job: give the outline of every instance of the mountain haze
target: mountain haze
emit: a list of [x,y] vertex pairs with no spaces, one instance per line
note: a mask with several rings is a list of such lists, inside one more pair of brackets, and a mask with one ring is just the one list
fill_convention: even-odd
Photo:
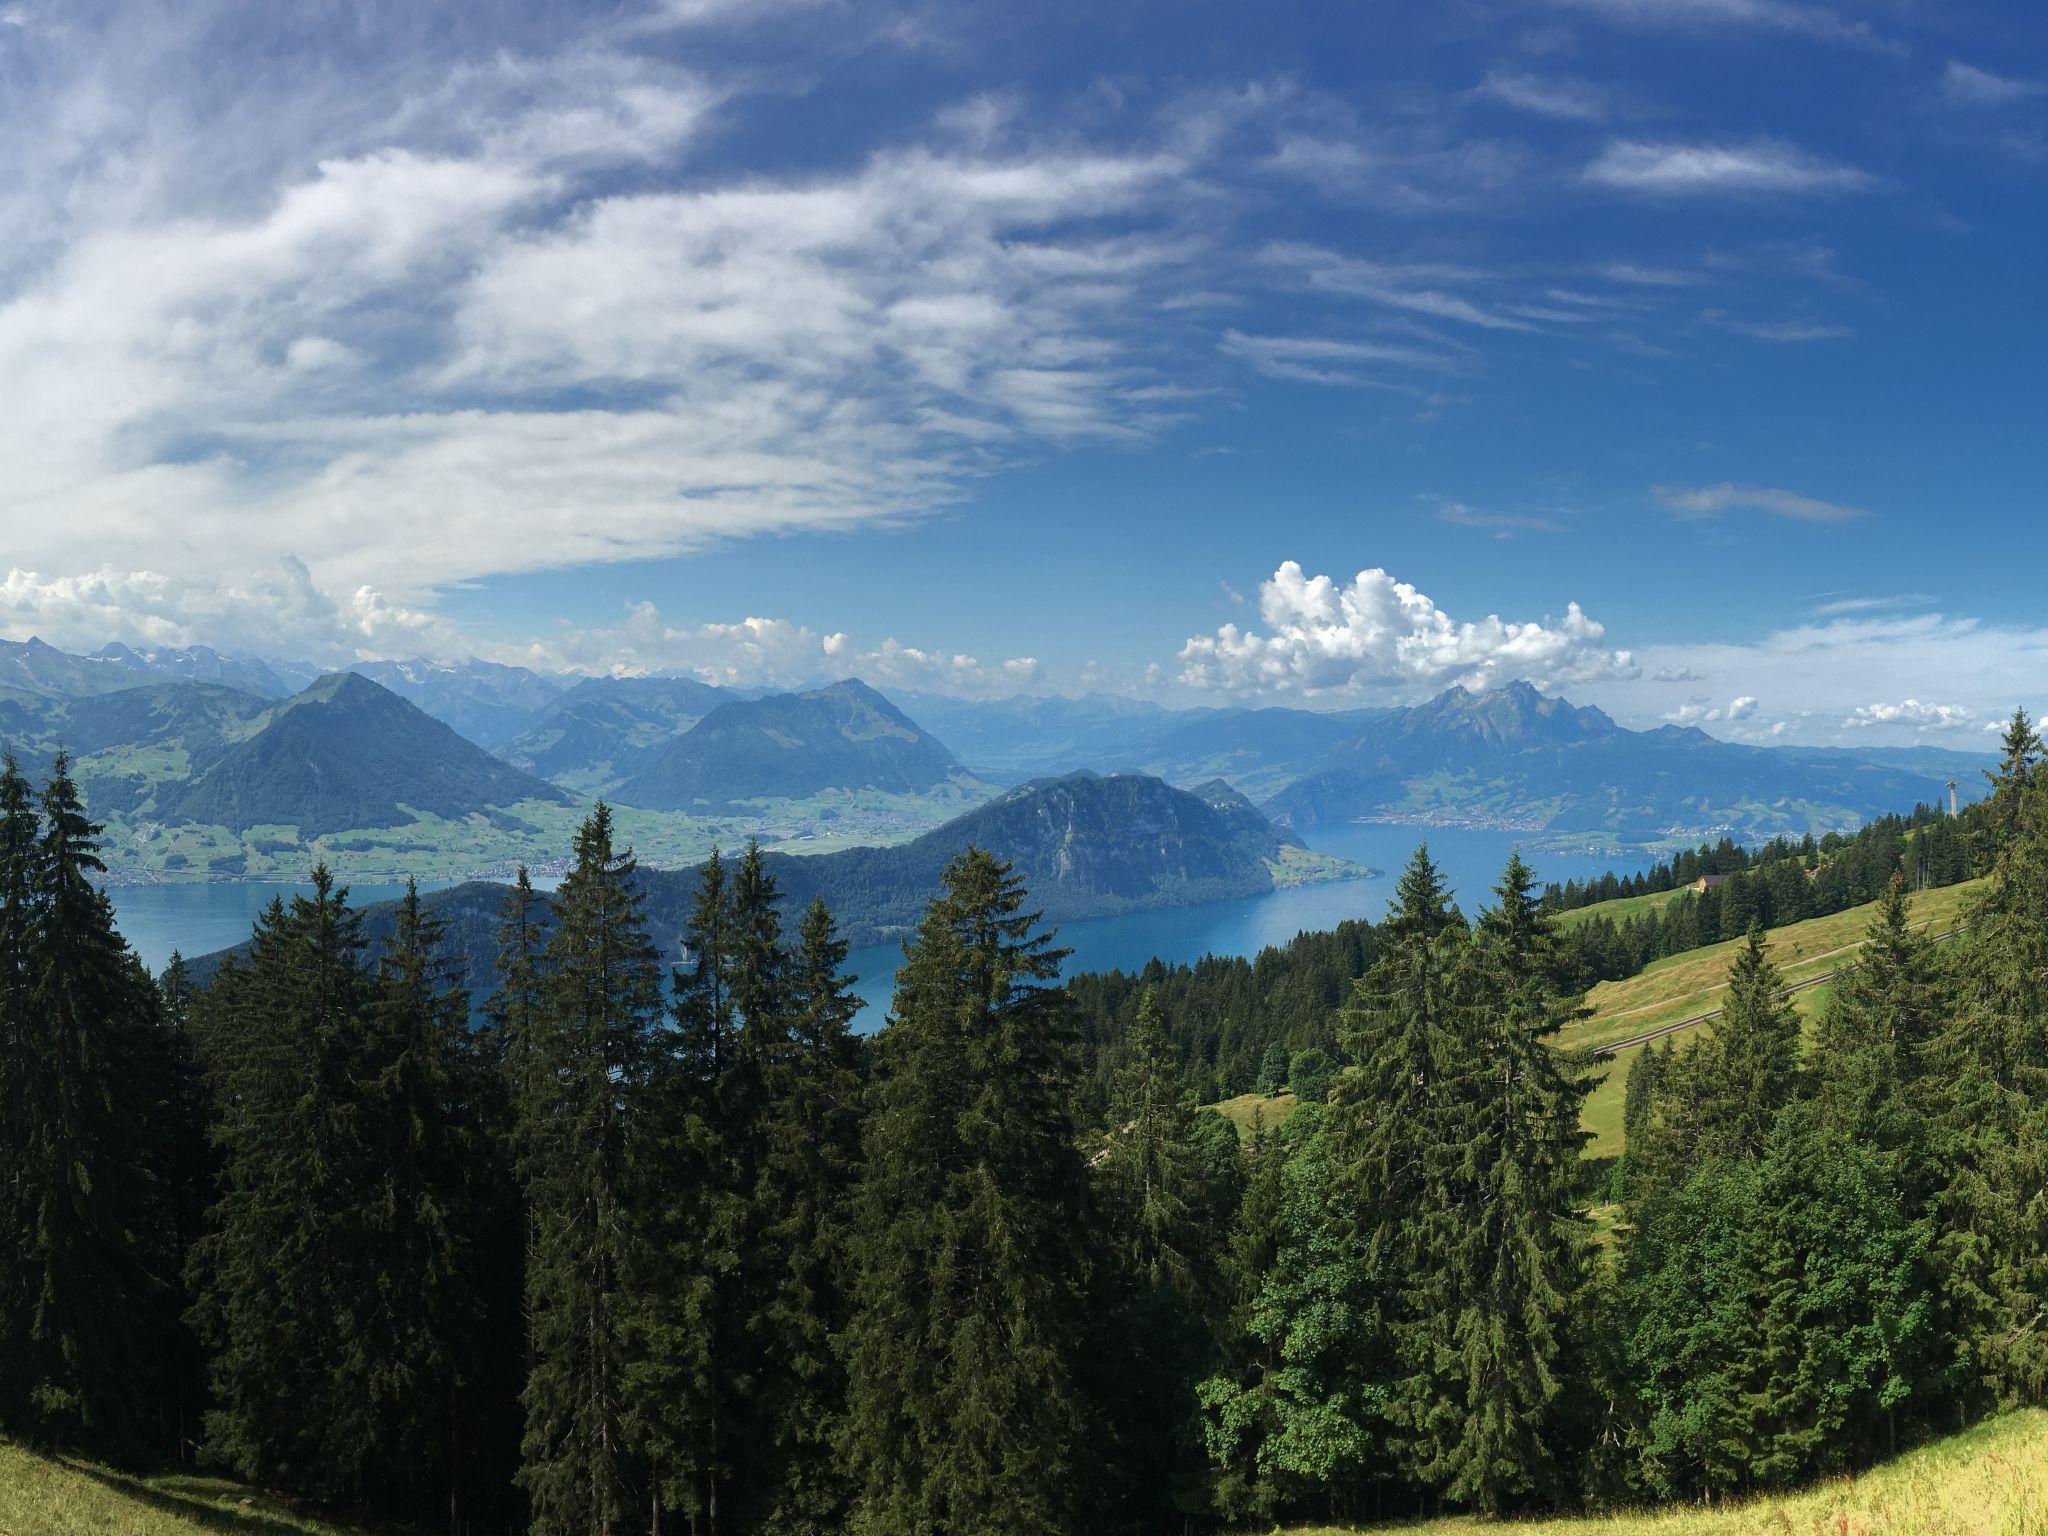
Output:
[[1263,807],[1279,824],[1300,829],[1353,819],[1512,827],[1552,834],[1594,834],[1624,842],[1659,842],[1722,833],[1756,841],[1782,832],[1848,830],[1869,817],[1941,798],[1944,776],[1842,752],[1764,748],[1721,741],[1693,727],[1666,726],[1647,731],[1626,730],[1597,708],[1576,706],[1518,681],[1477,694],[1454,688],[1422,705],[1387,712],[1370,722],[1348,747],[1269,798]]
[[637,773],[659,750],[695,726],[707,713],[736,697],[727,691],[689,678],[651,677],[594,677],[577,682],[499,751],[501,756],[518,767],[566,787],[588,790],[603,789]]
[[657,810],[708,813],[763,799],[799,799],[829,790],[871,789],[901,795],[917,795],[964,775],[950,751],[873,688],[853,678],[818,689],[721,703],[681,736],[657,750],[614,791],[620,803]]

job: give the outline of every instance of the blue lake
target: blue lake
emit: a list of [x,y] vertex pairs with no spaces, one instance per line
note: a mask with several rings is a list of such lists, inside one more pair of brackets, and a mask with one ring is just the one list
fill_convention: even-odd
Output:
[[[1065,963],[1065,972],[1139,968],[1155,956],[1169,963],[1188,963],[1207,955],[1249,956],[1305,932],[1327,930],[1348,918],[1380,919],[1390,901],[1401,867],[1423,840],[1468,916],[1490,899],[1490,889],[1525,834],[1487,829],[1427,828],[1394,824],[1355,824],[1321,829],[1303,835],[1314,848],[1384,872],[1379,878],[1292,888],[1250,898],[1067,923],[1059,930],[1059,943],[1073,951]],[[855,989],[869,1006],[863,1022],[873,1027],[888,1004],[901,947],[891,944],[856,949],[847,966],[859,979]],[[1650,861],[1619,860],[1610,854],[1555,854],[1525,850],[1524,855],[1542,881],[1595,877],[1609,870],[1628,872]]]
[[[1072,949],[1067,971],[1139,967],[1155,956],[1171,962],[1191,962],[1205,955],[1250,955],[1304,931],[1325,930],[1348,918],[1377,919],[1384,911],[1400,867],[1425,838],[1462,906],[1476,911],[1522,833],[1373,824],[1320,829],[1306,838],[1317,849],[1384,871],[1380,878],[1294,888],[1245,899],[1069,923],[1060,930],[1059,942]],[[268,882],[217,882],[201,884],[116,887],[110,892],[122,932],[151,970],[161,969],[175,949],[193,957],[245,940],[252,922],[273,898],[311,888]],[[856,990],[871,1005],[864,1023],[878,1024],[889,997],[901,949],[891,943],[854,950],[848,967],[859,979]],[[1559,880],[1636,867],[1606,854],[1550,854],[1524,853],[1542,880]],[[364,883],[351,886],[351,899],[361,905],[399,895],[402,885]]]

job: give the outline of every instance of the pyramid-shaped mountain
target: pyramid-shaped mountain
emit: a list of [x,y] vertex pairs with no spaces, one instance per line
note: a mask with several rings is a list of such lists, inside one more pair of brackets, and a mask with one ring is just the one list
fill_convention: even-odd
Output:
[[408,701],[357,673],[335,673],[323,677],[268,712],[256,730],[178,791],[166,810],[176,818],[244,831],[255,825],[296,826],[302,838],[351,829],[401,826],[423,814],[454,818],[537,799],[565,803],[564,793],[493,757]]

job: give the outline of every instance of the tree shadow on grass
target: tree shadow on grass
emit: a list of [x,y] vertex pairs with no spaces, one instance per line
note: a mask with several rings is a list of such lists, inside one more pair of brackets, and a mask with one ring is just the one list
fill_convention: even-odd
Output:
[[[174,1515],[204,1529],[234,1536],[307,1536],[307,1526],[264,1509],[222,1506],[198,1491],[188,1492],[86,1462],[67,1458],[61,1463],[67,1468],[132,1501],[168,1515]],[[209,1484],[225,1491],[229,1485]]]

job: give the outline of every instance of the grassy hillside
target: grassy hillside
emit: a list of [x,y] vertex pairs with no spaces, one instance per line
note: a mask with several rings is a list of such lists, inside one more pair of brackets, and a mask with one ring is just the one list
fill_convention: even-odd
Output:
[[1209,1106],[1235,1125],[1241,1140],[1251,1140],[1256,1121],[1269,1130],[1278,1125],[1293,1111],[1299,1101],[1292,1092],[1273,1094],[1253,1092]]
[[312,1518],[230,1482],[183,1474],[140,1478],[74,1460],[46,1458],[0,1441],[0,1532],[10,1536],[358,1536],[358,1529]]
[[[1567,1045],[1601,1047],[1720,1007],[1737,939],[1656,961],[1635,976],[1595,987],[1586,999],[1590,1016],[1559,1041]],[[1850,962],[1869,925],[1875,906],[1864,906],[1768,931],[1770,954],[1788,985],[1814,981]],[[1595,1158],[1620,1154],[1626,1077],[1642,1047],[1616,1052],[1602,1083],[1585,1102],[1583,1124],[1593,1135],[1585,1155]],[[1949,932],[1981,893],[1982,880],[1921,892],[1911,899],[1914,924],[1934,933]],[[1267,1126],[1277,1125],[1295,1105],[1291,1095],[1270,1098],[1254,1094],[1213,1106],[1248,1134],[1253,1105],[1261,1105]],[[1597,915],[1623,917],[1675,898],[1675,893],[1660,893],[1592,905],[1563,916],[1565,927]],[[1823,982],[1793,994],[1792,1000],[1804,1020],[1816,1019],[1831,989]],[[1688,1029],[1675,1037],[1682,1042],[1693,1034]]]
[[[1733,954],[1742,941],[1732,940],[1653,963],[1635,976],[1595,987],[1586,1000],[1592,1015],[1563,1039],[1572,1045],[1603,1046],[1720,1007]],[[1768,931],[1770,954],[1788,985],[1814,981],[1852,961],[1875,909],[1866,906]],[[1601,1086],[1586,1100],[1583,1124],[1595,1135],[1587,1150],[1588,1157],[1618,1155],[1621,1149],[1621,1118],[1627,1074],[1640,1050],[1618,1051]],[[1937,933],[1950,931],[1981,892],[1982,881],[1924,891],[1912,897],[1911,912],[1916,926]],[[1823,983],[1793,994],[1792,1002],[1806,1020],[1817,1018],[1829,992]],[[1589,912],[1626,904],[1619,902],[1583,909]]]
[[[1688,1507],[1650,1513],[1506,1523],[1495,1526],[1465,1518],[1400,1524],[1401,1533],[1501,1530],[1524,1536],[1745,1536],[1763,1531],[1793,1536],[2015,1536],[2048,1530],[2048,1412],[2036,1409],[1994,1420],[1854,1477],[1836,1479],[1804,1492],[1711,1508]],[[1294,1536],[1335,1536],[1368,1528],[1325,1527],[1298,1531]]]
[[[2048,1530],[2048,1411],[2036,1409],[1998,1418],[1852,1478],[1842,1478],[1799,1493],[1713,1508],[1686,1507],[1648,1513],[1488,1524],[1464,1517],[1382,1528],[1406,1533],[1499,1530],[1526,1536],[1743,1536],[1754,1531],[1796,1536],[2016,1536]],[[188,1475],[137,1478],[73,1460],[51,1460],[0,1442],[0,1531],[12,1536],[331,1536],[360,1536],[357,1528],[324,1522],[227,1482]],[[1353,1536],[1364,1528],[1318,1527],[1294,1536]]]

